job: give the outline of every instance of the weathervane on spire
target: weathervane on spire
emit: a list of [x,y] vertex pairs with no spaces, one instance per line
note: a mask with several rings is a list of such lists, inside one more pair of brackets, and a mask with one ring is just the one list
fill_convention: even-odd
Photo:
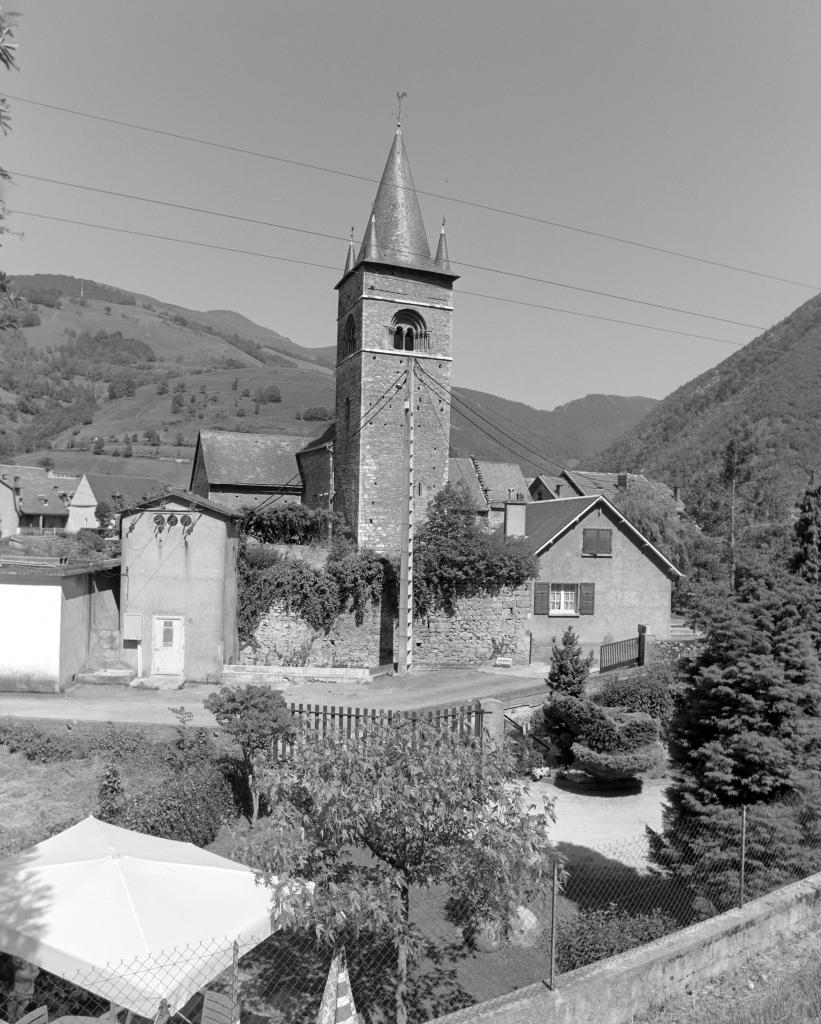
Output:
[[401,128],[402,100],[408,96],[407,92],[396,92],[397,104],[397,128]]

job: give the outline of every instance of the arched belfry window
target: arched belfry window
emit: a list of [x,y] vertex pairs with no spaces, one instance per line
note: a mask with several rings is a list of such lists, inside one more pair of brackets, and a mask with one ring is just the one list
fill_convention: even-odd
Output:
[[405,351],[427,351],[429,346],[429,337],[424,319],[415,310],[404,309],[397,312],[393,317],[390,329],[394,349]]
[[343,356],[349,356],[355,351],[356,345],[356,330],[355,321],[353,315],[349,315],[345,323],[343,339]]

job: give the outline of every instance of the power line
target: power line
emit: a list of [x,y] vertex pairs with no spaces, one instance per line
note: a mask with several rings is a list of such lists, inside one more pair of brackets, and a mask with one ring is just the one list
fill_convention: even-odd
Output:
[[[8,171],[14,177],[139,202],[281,230],[342,242],[349,241],[345,237],[318,231],[210,209],[96,187],[13,170]],[[521,273],[451,259],[453,265],[507,277],[631,303],[657,309],[762,331],[763,326],[655,302]],[[404,249],[389,250],[403,256],[422,256],[426,254]]]
[[[424,381],[440,398],[451,404],[452,408],[492,441],[531,464],[548,463],[561,469],[561,464],[507,432],[467,404],[457,395],[420,366],[420,374]],[[550,442],[544,441],[566,458],[572,457]],[[488,432],[489,427],[510,443],[506,443]],[[476,418],[488,426],[483,427]],[[517,447],[512,448],[510,442]]]
[[[44,214],[18,209],[6,211],[11,214],[119,233],[238,254],[339,272],[339,267],[304,260],[202,242],[170,236]],[[650,325],[604,316],[482,293],[460,290],[459,294],[575,316],[634,327],[641,329],[714,342],[740,348],[747,344],[706,335]]]
[[[820,286],[703,257],[534,215],[440,193],[416,189],[416,194],[547,226],[702,264],[816,291]],[[128,121],[97,115],[58,105],[7,94],[8,99],[38,107],[161,136],[319,172],[370,183],[378,183],[378,179],[372,177],[281,156],[156,128]]]

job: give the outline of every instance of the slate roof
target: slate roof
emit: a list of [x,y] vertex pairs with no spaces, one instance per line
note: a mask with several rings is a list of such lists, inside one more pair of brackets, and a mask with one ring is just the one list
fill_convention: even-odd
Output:
[[619,476],[627,476],[628,482],[628,488],[635,485],[655,491],[683,508],[683,504],[675,499],[672,489],[666,483],[651,480],[642,474],[622,474],[610,472],[572,470],[572,472],[565,470],[564,476],[586,494],[601,493],[611,501],[618,500],[619,495],[624,493],[618,485]]
[[534,554],[539,554],[553,542],[559,539],[572,525],[598,506],[633,537],[644,553],[658,562],[669,575],[682,576],[681,572],[660,552],[602,495],[598,494],[576,497],[552,499],[527,504],[525,514],[525,541],[529,550]]
[[19,515],[44,515],[68,518],[68,511],[64,501],[59,497],[57,483],[50,479],[45,469],[38,467],[7,465],[0,465],[0,482],[9,487],[14,493],[15,505]]
[[487,512],[488,504],[478,478],[472,458],[448,458],[448,479],[451,484],[464,486],[469,494],[477,511]]
[[244,513],[229,509],[215,502],[183,489],[175,489],[160,495],[156,495],[138,503],[125,511],[132,512],[149,509],[171,502],[186,504],[191,508],[210,512],[228,519],[242,519]]
[[320,449],[332,444],[335,440],[335,421],[331,421],[318,436],[308,442],[304,447],[300,448],[297,454],[305,453]]
[[456,280],[457,275],[450,272],[446,247],[440,242],[436,258],[432,257],[415,187],[400,127],[398,127],[382,175],[356,263],[372,262],[416,269],[436,273]]
[[204,430],[199,433],[198,445],[204,461],[208,481],[211,486],[240,486],[264,488],[280,487],[289,484],[299,490],[299,485],[293,478],[299,477],[295,453],[305,446],[305,438],[297,436]]
[[489,503],[497,506],[511,500],[516,500],[519,495],[525,500],[529,499],[529,492],[526,481],[519,465],[513,463],[493,462],[477,459],[476,463],[480,483]]
[[162,493],[163,485],[157,479],[134,476],[98,474],[86,474],[86,478],[97,502],[105,501],[109,503],[115,498],[122,501],[125,508],[142,501],[152,495]]

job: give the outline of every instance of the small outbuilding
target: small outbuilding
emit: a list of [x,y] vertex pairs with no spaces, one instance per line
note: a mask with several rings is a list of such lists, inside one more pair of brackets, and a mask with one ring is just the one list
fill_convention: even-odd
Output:
[[220,681],[224,664],[235,661],[237,650],[237,555],[240,514],[187,491],[171,491],[142,502],[123,513],[121,521],[123,579],[122,588],[122,661],[143,677],[156,677],[172,686],[172,679],[207,682]]
[[71,684],[76,674],[88,668],[116,664],[119,640],[120,559],[106,559],[72,564],[57,557],[40,557],[9,553],[0,557],[0,691],[61,692]]

